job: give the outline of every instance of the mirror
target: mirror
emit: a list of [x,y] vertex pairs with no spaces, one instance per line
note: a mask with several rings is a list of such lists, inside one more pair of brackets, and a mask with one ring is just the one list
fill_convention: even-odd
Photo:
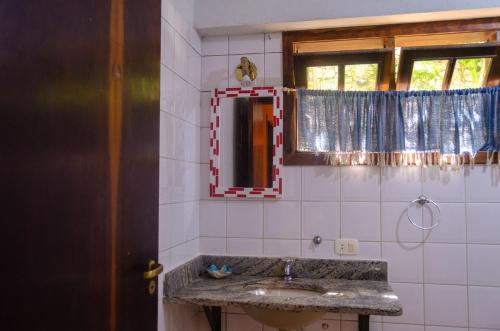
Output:
[[211,155],[210,168],[211,176],[210,191],[212,197],[279,197],[281,193],[281,180],[280,171],[282,163],[282,119],[281,92],[274,88],[255,88],[251,89],[237,88],[231,88],[224,90],[215,90],[211,102],[211,132],[210,137]]

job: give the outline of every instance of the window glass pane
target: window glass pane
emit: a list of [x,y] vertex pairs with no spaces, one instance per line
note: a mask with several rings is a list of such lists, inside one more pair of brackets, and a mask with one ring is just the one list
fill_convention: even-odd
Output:
[[471,58],[469,59],[457,59],[455,65],[450,86],[450,89],[477,88],[483,86],[490,68],[491,58]]
[[441,90],[443,85],[443,81],[445,76],[447,67],[449,60],[425,60],[421,61],[414,61],[413,68],[411,77],[410,90]]
[[336,90],[338,89],[338,66],[325,66],[311,67],[307,67],[307,89],[316,89],[321,90],[325,89]]
[[345,67],[345,91],[372,91],[376,90],[378,68],[378,64],[374,63],[375,64],[369,64],[347,65]]

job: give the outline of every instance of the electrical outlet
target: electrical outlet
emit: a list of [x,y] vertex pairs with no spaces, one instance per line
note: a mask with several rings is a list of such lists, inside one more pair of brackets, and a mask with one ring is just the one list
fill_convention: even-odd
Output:
[[335,240],[335,253],[338,255],[358,255],[359,253],[359,241],[356,239],[339,239]]

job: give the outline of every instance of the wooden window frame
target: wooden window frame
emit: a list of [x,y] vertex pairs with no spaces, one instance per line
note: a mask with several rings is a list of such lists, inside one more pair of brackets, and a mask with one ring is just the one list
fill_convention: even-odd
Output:
[[[478,58],[491,58],[494,60],[496,58],[499,46],[462,46],[440,47],[430,47],[403,49],[401,51],[397,85],[397,90],[408,90],[410,87],[411,78],[414,62],[422,60],[449,60],[446,70],[443,82],[443,89],[448,89],[450,85],[455,65],[457,59]],[[488,84],[490,76],[495,76],[493,60],[488,73],[487,84]]]
[[[430,22],[343,28],[284,32],[282,41],[283,45],[283,83],[285,87],[293,88],[297,87],[294,71],[295,62],[294,58],[307,55],[294,55],[294,43],[303,42],[311,42],[374,38],[384,38],[385,44],[394,46],[394,41],[397,36],[415,36],[431,34],[459,33],[470,32],[491,32],[498,37],[500,29],[500,17],[475,19]],[[328,165],[323,153],[306,152],[298,150],[296,97],[292,92],[284,95],[284,165]],[[486,86],[500,85],[500,50],[496,47],[494,59],[491,64],[488,80]],[[381,87],[382,90],[392,90],[397,88],[392,72],[389,81],[385,81],[387,88]],[[486,163],[486,152],[479,152],[474,161],[478,164]],[[385,65],[393,66],[391,61],[384,61]],[[400,66],[398,70],[405,70]],[[374,51],[363,51],[369,53]],[[498,162],[495,157],[494,162]]]
[[386,62],[391,62],[394,55],[392,50],[373,50],[369,51],[357,52],[348,52],[348,58],[345,51],[340,54],[309,54],[299,55],[294,57],[295,78],[295,87],[300,87],[307,88],[306,67],[327,66],[339,65],[339,81],[338,90],[344,90],[345,73],[344,69],[346,65],[365,64],[377,63],[378,67],[376,86],[377,90],[385,90],[389,88],[388,83],[391,77],[390,65],[387,65]]

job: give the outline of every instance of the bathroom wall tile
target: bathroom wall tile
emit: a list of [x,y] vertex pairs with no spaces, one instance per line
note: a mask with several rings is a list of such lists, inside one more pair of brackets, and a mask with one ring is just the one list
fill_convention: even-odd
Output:
[[398,296],[404,309],[403,315],[396,317],[383,317],[383,322],[396,323],[419,324],[424,324],[424,315],[423,284],[395,283],[394,281],[391,285],[394,291]]
[[176,12],[174,19],[174,26],[187,41],[189,38],[190,29],[193,27],[194,15],[194,0],[174,0],[174,5]]
[[200,235],[210,237],[226,237],[226,201],[202,200],[200,203]]
[[[353,321],[341,321],[341,330],[344,331],[355,331],[359,330],[358,327],[358,323]],[[372,331],[382,331],[382,325],[381,323],[371,322],[369,323],[370,329]]]
[[199,201],[188,201],[183,203],[183,212],[185,235],[185,241],[193,240],[199,237],[200,225],[199,227],[200,211],[200,205]]
[[395,201],[408,202],[415,199],[422,194],[421,167],[411,166],[409,167],[385,167],[381,168],[381,201]]
[[435,208],[424,208],[424,225],[429,226],[439,217],[439,225],[431,230],[424,231],[426,243],[427,242],[458,243],[466,243],[466,215],[465,204],[461,203],[440,203],[439,206],[441,211],[439,215]]
[[210,113],[211,109],[210,108],[211,92],[201,92],[200,95],[200,126],[203,128],[209,128],[210,120]]
[[280,32],[275,32],[273,33],[266,33],[265,36],[265,51],[266,53],[275,52],[282,52],[282,33]]
[[452,327],[434,326],[426,326],[426,331],[467,331],[467,329],[466,328],[458,327]]
[[[211,199],[215,200],[217,199],[210,198],[209,193],[209,165],[207,164],[202,164],[200,167],[200,173],[199,177],[200,179],[199,194],[199,198],[202,199]],[[223,199],[219,199],[217,200],[222,200]]]
[[200,131],[200,140],[199,144],[200,148],[200,162],[203,163],[209,163],[210,157],[210,148],[209,146],[210,132],[209,128],[201,128]]
[[302,168],[302,199],[306,201],[340,201],[340,171],[338,167],[322,166],[308,166]]
[[471,327],[479,328],[500,329],[500,316],[498,308],[500,305],[500,287],[486,287],[470,286],[468,290],[469,306],[469,316],[470,320],[469,325]]
[[[407,218],[406,209],[408,205],[406,202],[381,202],[381,229],[382,241],[401,242],[422,242],[423,238],[422,231],[411,224]],[[422,225],[422,213],[421,209],[418,205],[408,211],[410,216],[416,224]]]
[[159,167],[159,203],[162,204],[169,202],[173,199],[172,196],[176,193],[184,193],[180,189],[175,187],[174,176],[175,178],[175,161],[168,159],[160,158]]
[[227,206],[227,233],[228,237],[262,238],[263,234],[263,201],[250,201],[228,201]]
[[500,210],[500,203],[471,203],[467,205],[467,239],[469,243],[500,244],[500,224],[499,220]]
[[468,269],[469,285],[495,286],[500,286],[500,245],[468,245]]
[[337,202],[302,202],[302,239],[312,239],[314,236],[319,235],[326,240],[334,240],[340,237],[340,204]]
[[166,311],[166,305],[163,304],[162,300],[159,300],[158,303],[157,310],[158,308],[157,321],[157,330],[160,331],[170,331],[169,324],[169,319],[168,315]]
[[343,202],[341,205],[341,238],[355,238],[362,241],[380,241],[380,204],[373,202]]
[[184,123],[179,123],[178,128],[181,128],[183,131],[183,143],[176,144],[175,152],[179,155],[175,158],[182,160],[199,163],[200,159],[200,128],[187,122],[179,121]]
[[183,120],[191,124],[198,126],[200,121],[199,117],[200,111],[200,92],[188,82],[180,76],[176,75],[174,83],[174,113],[178,118]]
[[202,38],[202,56],[217,55],[225,55],[229,54],[229,39],[227,35],[221,36],[208,36]]
[[175,96],[175,73],[163,65],[160,65],[160,91],[161,89],[160,98],[160,109],[167,112],[174,114]]
[[354,166],[351,167],[345,167],[341,168],[341,191],[342,201],[380,201],[380,167]]
[[227,254],[235,256],[263,256],[263,239],[235,238],[227,238]]
[[174,20],[175,13],[174,0],[162,0],[161,7],[161,17],[171,24],[173,24]]
[[174,157],[174,146],[175,146],[174,142],[175,124],[175,118],[169,114],[163,111],[160,111],[160,157],[166,157],[170,158]]
[[283,86],[282,59],[282,53],[265,53],[265,68],[264,72],[265,76],[264,81],[265,86]]
[[427,324],[439,326],[449,326],[468,327],[467,286],[445,285],[430,285],[428,284],[424,286],[425,292],[425,323]]
[[386,331],[425,331],[423,325],[400,324],[398,324],[384,323],[383,326],[383,330]]
[[237,87],[241,86],[241,82],[236,79],[235,75],[235,71],[237,67],[241,61],[241,57],[246,57],[257,66],[257,77],[253,84],[256,86],[264,86],[265,70],[264,72],[265,67],[265,63],[264,54],[242,54],[240,55],[229,55],[228,83],[229,87]]
[[321,244],[317,245],[310,239],[307,240],[301,240],[301,257],[306,258],[333,259],[336,258],[334,250],[334,240],[322,240]]
[[202,41],[201,37],[198,33],[196,29],[193,27],[191,27],[189,33],[188,42],[191,46],[191,47],[195,49],[196,52],[201,55],[202,51]]
[[298,239],[300,239],[301,233],[301,204],[297,201],[264,201],[264,238]]
[[180,76],[187,79],[188,75],[188,52],[190,47],[184,39],[180,35],[176,33],[174,36],[174,71]]
[[301,189],[302,183],[302,171],[301,167],[297,166],[285,166],[282,168],[283,180],[283,191],[282,200],[291,200],[300,201],[301,199],[302,187]]
[[198,255],[199,249],[199,240],[195,239],[181,244],[176,246],[171,249],[172,263],[173,268],[185,263],[193,258]]
[[[187,61],[188,63],[186,79],[192,86],[199,90],[201,81],[201,56],[192,47],[188,47],[187,54]],[[199,99],[193,98],[193,101],[198,101]]]
[[200,254],[213,255],[221,255],[226,254],[226,238],[212,237],[201,237],[199,238],[200,244]]
[[233,35],[229,36],[229,54],[239,54],[260,53],[264,53],[264,34],[260,34],[238,35]]
[[379,242],[368,242],[360,241],[359,244],[359,254],[355,256],[352,256],[348,255],[342,256],[342,259],[353,260],[380,260],[381,258],[381,243]]
[[382,243],[382,258],[388,261],[389,274],[389,281],[394,282],[400,282],[423,283],[423,244],[401,243]]
[[277,257],[300,257],[301,251],[301,240],[272,239],[264,239],[264,256]]
[[[323,319],[315,322],[303,328],[303,331],[322,331],[326,330],[331,331],[340,331],[341,329],[340,321],[339,321]],[[276,331],[276,329],[268,328],[264,327],[264,331]]]
[[465,202],[465,187],[464,170],[462,169],[454,171],[449,170],[442,170],[436,166],[422,168],[423,174],[423,194],[427,196],[428,198],[438,202]]
[[202,58],[201,90],[206,91],[210,91],[215,88],[224,88],[228,87],[228,56],[208,56]]
[[468,202],[500,202],[500,169],[497,167],[476,165],[473,167],[466,167],[467,199]]
[[185,120],[184,114],[185,110],[189,105],[187,103],[188,98],[191,96],[189,92],[191,87],[180,75],[174,74],[174,105],[173,112],[177,118]]
[[171,69],[174,69],[174,64],[175,50],[174,45],[175,31],[165,20],[161,20],[161,63]]
[[424,271],[425,269],[424,280],[426,283],[441,284],[467,284],[466,248],[466,244],[430,244],[426,243],[424,246]]

